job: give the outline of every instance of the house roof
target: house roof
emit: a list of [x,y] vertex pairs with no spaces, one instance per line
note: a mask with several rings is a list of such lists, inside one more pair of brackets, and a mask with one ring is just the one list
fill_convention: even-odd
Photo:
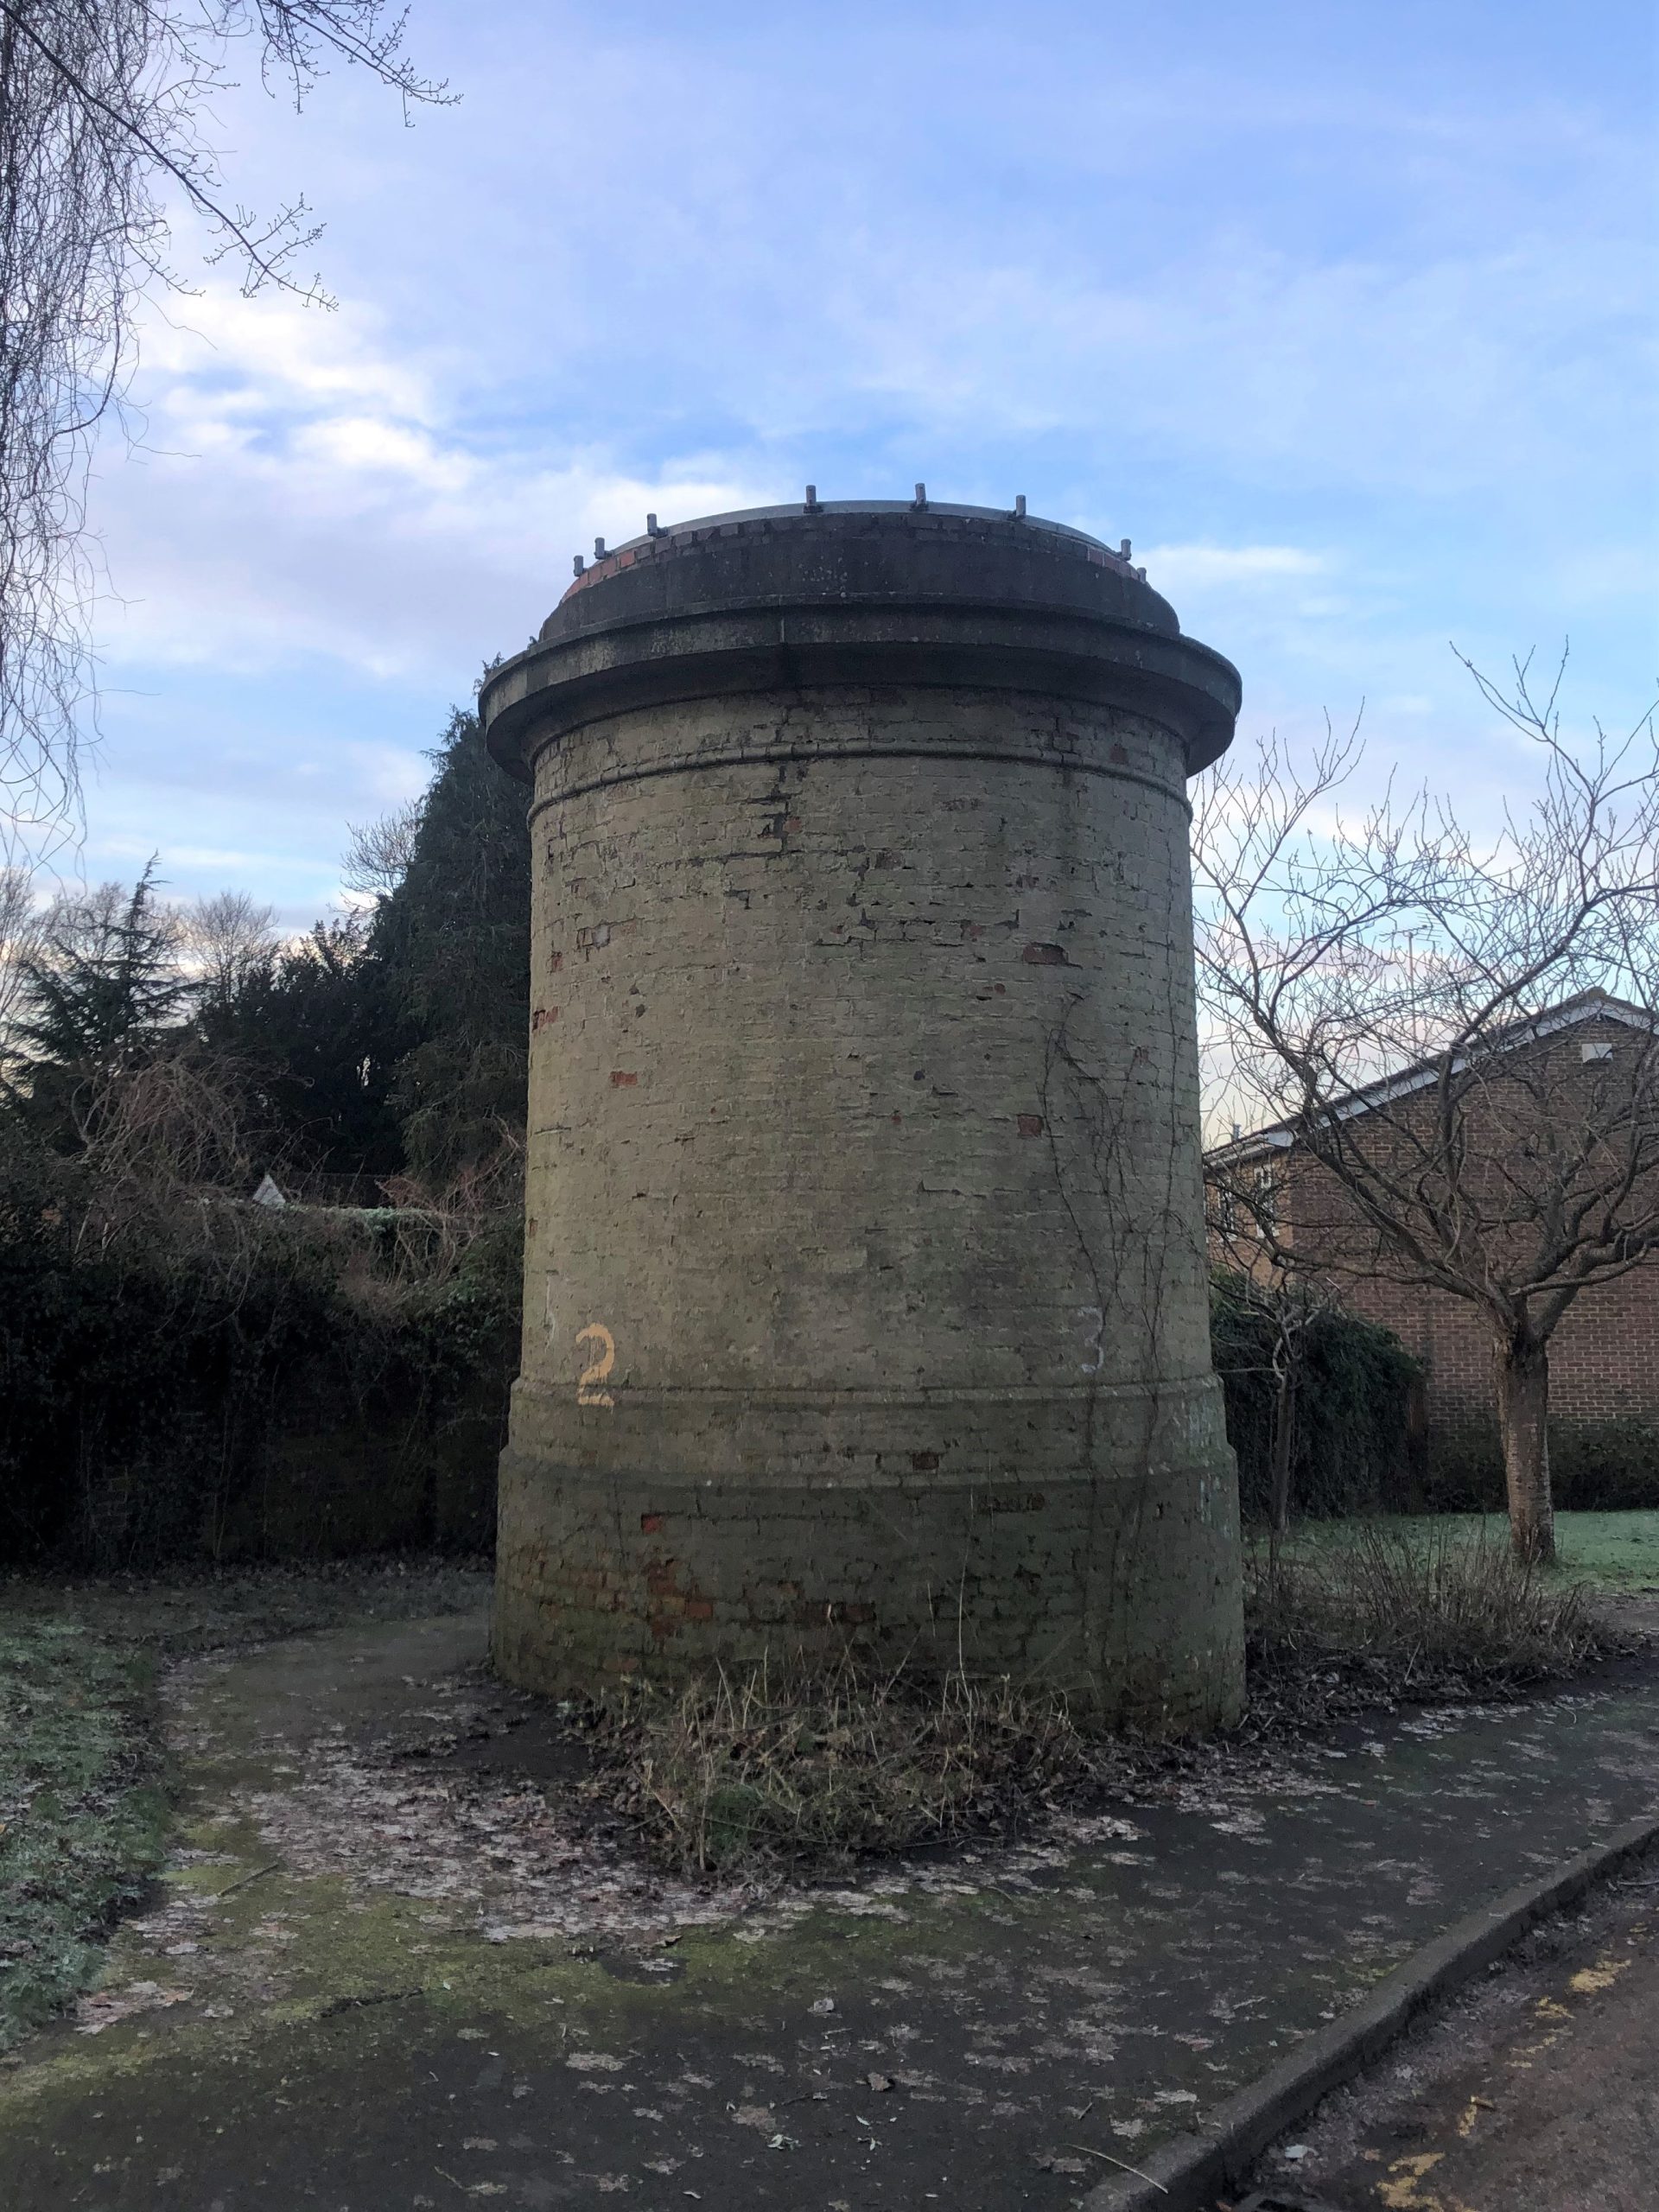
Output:
[[[1656,1017],[1643,1008],[1597,988],[1567,999],[1538,1014],[1520,1018],[1495,1030],[1476,1050],[1461,1052],[1452,1059],[1452,1073],[1459,1072],[1474,1059],[1508,1052],[1573,1027],[1594,1020],[1610,1020],[1652,1033]],[[1439,1081],[1443,1069],[1442,1055],[1433,1055],[1357,1089],[1332,1110],[1338,1120],[1353,1118]],[[1285,1149],[1295,1141],[1295,1117],[1287,1117],[1206,1151],[1207,1163],[1243,1162],[1257,1154]]]

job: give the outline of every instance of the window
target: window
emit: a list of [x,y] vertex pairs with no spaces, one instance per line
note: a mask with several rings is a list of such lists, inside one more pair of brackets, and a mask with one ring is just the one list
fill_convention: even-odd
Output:
[[1613,1046],[1611,1042],[1585,1042],[1580,1045],[1580,1061],[1586,1064],[1611,1062],[1613,1058]]

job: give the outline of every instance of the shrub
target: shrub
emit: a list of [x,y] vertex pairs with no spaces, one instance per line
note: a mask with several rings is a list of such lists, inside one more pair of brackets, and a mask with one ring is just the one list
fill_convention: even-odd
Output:
[[1369,1523],[1252,1548],[1247,1586],[1247,1624],[1253,1674],[1260,1680],[1318,1677],[1324,1669],[1363,1682],[1375,1694],[1421,1697],[1498,1691],[1573,1673],[1605,1648],[1608,1633],[1585,1601],[1580,1588],[1515,1560],[1506,1533],[1463,1528],[1429,1519],[1396,1529]]
[[13,1128],[0,1126],[0,1561],[54,1558],[107,1568],[191,1557],[368,1548],[448,1537],[471,1548],[486,1538],[494,1461],[518,1348],[516,1272],[488,1236],[457,1236],[435,1209],[402,1226],[395,1215],[296,1208],[272,1212],[211,1191],[156,1190],[48,1154]]
[[[1597,1511],[1659,1509],[1659,1427],[1633,1417],[1592,1421],[1557,1415],[1549,1421],[1549,1449],[1553,1495],[1557,1510]],[[1427,1510],[1439,1512],[1502,1511],[1506,1491],[1496,1421],[1458,1429],[1432,1440],[1423,1497]]]
[[[1420,1367],[1389,1331],[1333,1307],[1314,1316],[1306,1327],[1289,1490],[1294,1514],[1315,1517],[1370,1512],[1403,1503],[1407,1484],[1408,1409]],[[1212,1281],[1211,1306],[1211,1354],[1224,1389],[1228,1437],[1237,1456],[1242,1511],[1248,1521],[1264,1521],[1269,1513],[1274,1382],[1272,1367],[1274,1327],[1271,1314],[1239,1276],[1218,1274]]]

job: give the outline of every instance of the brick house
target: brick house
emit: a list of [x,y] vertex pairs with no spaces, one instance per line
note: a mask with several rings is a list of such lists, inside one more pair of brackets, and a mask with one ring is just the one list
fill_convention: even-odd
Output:
[[[1425,1369],[1424,1402],[1417,1415],[1431,1457],[1450,1446],[1495,1450],[1493,1330],[1480,1306],[1440,1287],[1409,1280],[1348,1192],[1281,1122],[1211,1149],[1205,1160],[1212,1263],[1271,1278],[1274,1244],[1325,1278],[1344,1306],[1391,1330]],[[1505,1168],[1518,1162],[1515,1181],[1523,1192],[1554,1183],[1571,1187],[1577,1159],[1588,1185],[1611,1128],[1659,1120],[1659,1071],[1652,1020],[1639,1008],[1592,990],[1512,1027],[1493,1040],[1460,1097],[1472,1155],[1488,1160],[1474,1183],[1480,1234],[1520,1250],[1538,1230],[1537,1209],[1516,1199]],[[1551,1435],[1610,1422],[1649,1424],[1659,1438],[1659,1253],[1613,1279],[1580,1290],[1549,1342]],[[1439,1059],[1421,1063],[1355,1091],[1340,1112],[1353,1145],[1409,1169],[1433,1157],[1445,1069]],[[1632,1215],[1643,1212],[1654,1180],[1647,1174],[1629,1201]],[[1546,1163],[1529,1185],[1526,1163]]]

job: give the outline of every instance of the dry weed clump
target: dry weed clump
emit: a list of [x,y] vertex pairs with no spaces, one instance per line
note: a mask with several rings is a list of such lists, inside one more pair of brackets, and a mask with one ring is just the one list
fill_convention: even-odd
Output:
[[591,1793],[639,1823],[658,1853],[683,1869],[708,1872],[759,1860],[842,1863],[861,1853],[896,1851],[988,1824],[1004,1810],[1034,1811],[1055,1787],[1085,1769],[1086,1748],[1059,1697],[1018,1692],[1008,1681],[975,1681],[959,1674],[927,1684],[901,1672],[879,1673],[850,1655],[824,1671],[764,1665],[742,1675],[722,1672],[676,1693],[634,1688],[589,1715],[596,1764]]
[[1613,1647],[1613,1634],[1586,1602],[1582,1590],[1546,1568],[1517,1563],[1505,1539],[1445,1523],[1420,1522],[1408,1529],[1362,1522],[1255,1551],[1249,1561],[1246,1607],[1254,1687],[1344,1684],[1389,1700],[1493,1694],[1571,1675]]
[[1348,1523],[1254,1553],[1247,1592],[1250,1706],[1238,1728],[1206,1741],[1081,1728],[1058,1694],[952,1673],[941,1681],[876,1669],[853,1654],[825,1670],[776,1662],[744,1673],[721,1671],[677,1691],[632,1685],[582,1715],[594,1765],[584,1793],[635,1826],[658,1859],[683,1874],[753,1874],[788,1865],[830,1869],[864,1854],[888,1853],[1020,1824],[1055,1808],[1166,1794],[1185,1777],[1270,1757],[1351,1715],[1408,1704],[1498,1697],[1580,1671],[1618,1642],[1575,1588],[1548,1571],[1517,1566],[1505,1543],[1440,1524],[1405,1530]]

